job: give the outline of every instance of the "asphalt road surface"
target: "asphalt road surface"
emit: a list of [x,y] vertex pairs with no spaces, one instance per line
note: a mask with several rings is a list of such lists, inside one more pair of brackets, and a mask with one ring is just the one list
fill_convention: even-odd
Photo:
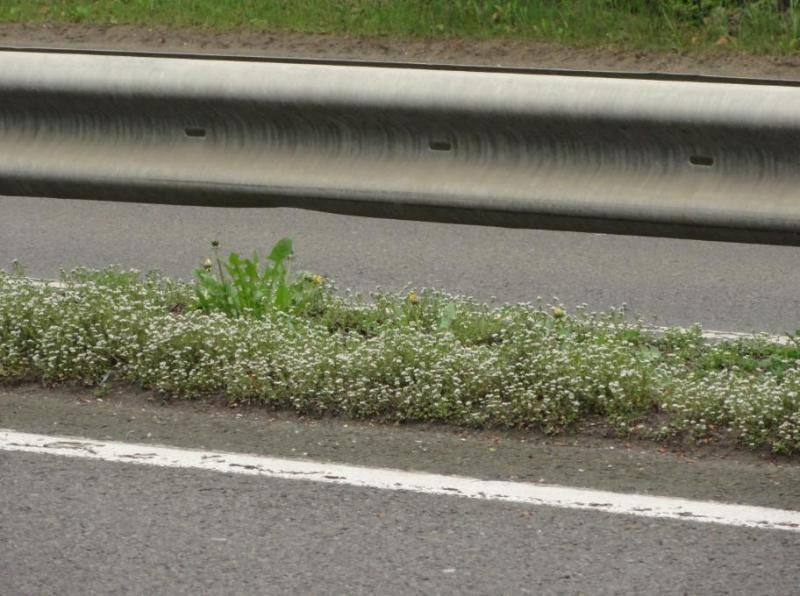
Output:
[[0,591],[5,594],[551,594],[796,594],[800,585],[800,532],[735,528],[683,521],[662,521],[577,511],[319,484],[303,481],[252,478],[215,473],[74,460],[62,457],[0,452],[0,514]]
[[[0,595],[170,594],[709,594],[788,595],[800,593],[800,531],[760,529],[461,498],[186,469],[166,468],[0,449]],[[505,480],[564,484],[589,488],[798,510],[799,470],[794,464],[766,461],[751,453],[712,459],[598,440],[585,446],[511,433],[377,428],[362,422],[305,420],[262,411],[246,412],[186,403],[165,406],[129,390],[96,398],[90,390],[64,389],[52,392],[32,387],[0,390],[0,427],[47,435],[84,436],[97,443],[118,440],[395,468]]]
[[330,276],[341,287],[367,292],[379,285],[389,289],[431,287],[487,300],[524,301],[558,298],[570,308],[585,302],[592,311],[625,304],[648,322],[665,325],[702,324],[707,330],[793,332],[800,326],[800,248],[721,243],[405,222],[338,216],[288,209],[222,209],[0,197],[0,266],[7,267],[14,258],[19,259],[33,276],[55,277],[61,267],[120,265],[188,277],[209,253],[210,240],[219,239],[224,251],[266,252],[276,240],[285,235],[295,239],[296,267]]

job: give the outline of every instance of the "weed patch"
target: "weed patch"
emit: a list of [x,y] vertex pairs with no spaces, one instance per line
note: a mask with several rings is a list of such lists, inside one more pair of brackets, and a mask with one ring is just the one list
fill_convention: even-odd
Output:
[[37,283],[21,272],[0,272],[0,380],[35,379],[47,384],[71,382],[100,387],[111,377],[181,399],[221,394],[231,403],[262,404],[313,415],[332,415],[400,422],[429,421],[472,427],[536,428],[555,434],[590,419],[604,418],[622,435],[646,427],[653,437],[687,436],[702,441],[721,434],[738,439],[744,446],[789,454],[800,450],[800,343],[793,339],[785,345],[772,343],[765,337],[715,344],[704,342],[700,328],[674,329],[657,336],[619,309],[597,314],[538,302],[491,307],[466,297],[425,290],[402,294],[377,292],[367,297],[339,294],[330,281],[289,271],[291,245],[281,241],[260,266],[258,258],[217,260],[215,273],[203,266],[194,284],[120,270],[78,270],[63,275],[59,287]]

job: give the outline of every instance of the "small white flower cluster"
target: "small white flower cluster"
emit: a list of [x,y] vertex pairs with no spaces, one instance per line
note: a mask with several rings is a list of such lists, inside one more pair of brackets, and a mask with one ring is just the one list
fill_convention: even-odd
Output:
[[734,433],[744,444],[788,453],[800,450],[800,368],[795,352],[781,352],[764,341],[757,345],[731,344],[718,347],[704,344],[699,329],[669,331],[662,339],[648,335],[640,323],[627,321],[622,309],[600,314],[578,311],[570,316],[562,305],[520,304],[492,308],[469,299],[424,290],[406,295],[373,294],[369,300],[329,295],[321,311],[304,317],[276,310],[260,320],[202,313],[187,307],[192,302],[192,287],[153,277],[141,282],[136,276],[106,271],[67,276],[64,287],[50,287],[0,273],[0,378],[29,378],[55,382],[101,383],[108,374],[175,397],[222,395],[232,402],[259,403],[318,415],[331,414],[399,421],[437,421],[470,426],[538,427],[554,433],[588,417],[603,417],[624,431],[657,411],[668,415],[662,434],[687,433],[700,438],[721,432]]

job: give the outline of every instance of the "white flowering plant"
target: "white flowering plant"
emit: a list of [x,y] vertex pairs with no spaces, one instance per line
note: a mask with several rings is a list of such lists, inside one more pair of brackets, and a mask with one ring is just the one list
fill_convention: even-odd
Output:
[[[597,314],[538,302],[491,307],[471,298],[427,290],[394,294],[380,290],[366,297],[335,292],[334,284],[311,275],[293,279],[270,258],[276,281],[266,281],[263,270],[252,276],[256,260],[231,266],[225,281],[239,287],[234,301],[228,288],[209,290],[202,277],[194,284],[114,269],[65,273],[59,286],[44,284],[26,278],[22,269],[0,275],[0,379],[100,386],[112,380],[134,384],[176,398],[225,397],[229,402],[259,404],[314,415],[332,415],[400,422],[427,421],[472,427],[532,428],[555,434],[599,420],[612,432],[664,439],[685,438],[700,441],[734,439],[746,447],[789,454],[800,452],[800,345],[795,339],[780,345],[765,337],[714,344],[704,341],[700,328],[674,329],[657,336],[620,308]],[[289,301],[278,297],[280,286],[306,283]],[[247,280],[267,286],[259,299]],[[202,302],[197,296],[206,290],[216,298]]]

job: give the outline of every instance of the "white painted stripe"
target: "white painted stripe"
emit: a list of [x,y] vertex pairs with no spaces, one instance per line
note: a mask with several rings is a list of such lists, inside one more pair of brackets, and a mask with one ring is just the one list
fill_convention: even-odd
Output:
[[[701,334],[704,339],[711,342],[734,341],[762,338],[767,340],[772,343],[783,345],[789,345],[792,341],[788,335],[775,335],[763,333],[761,334],[731,331],[703,330]],[[675,329],[677,327],[646,327],[644,328],[657,334],[662,334],[671,329]]]
[[55,280],[39,279],[23,277],[12,277],[7,279],[8,282],[13,284],[16,283],[20,283],[29,282],[36,286],[45,286],[57,288],[61,288],[66,287],[65,283],[59,280]]
[[667,497],[627,494],[551,485],[502,481],[490,481],[473,478],[336,464],[310,461],[146,445],[31,434],[0,429],[0,450],[59,455],[83,459],[130,463],[172,468],[182,468],[324,483],[366,488],[452,496],[490,501],[501,501],[656,518],[715,523],[732,526],[800,531],[800,511],[796,511]]

